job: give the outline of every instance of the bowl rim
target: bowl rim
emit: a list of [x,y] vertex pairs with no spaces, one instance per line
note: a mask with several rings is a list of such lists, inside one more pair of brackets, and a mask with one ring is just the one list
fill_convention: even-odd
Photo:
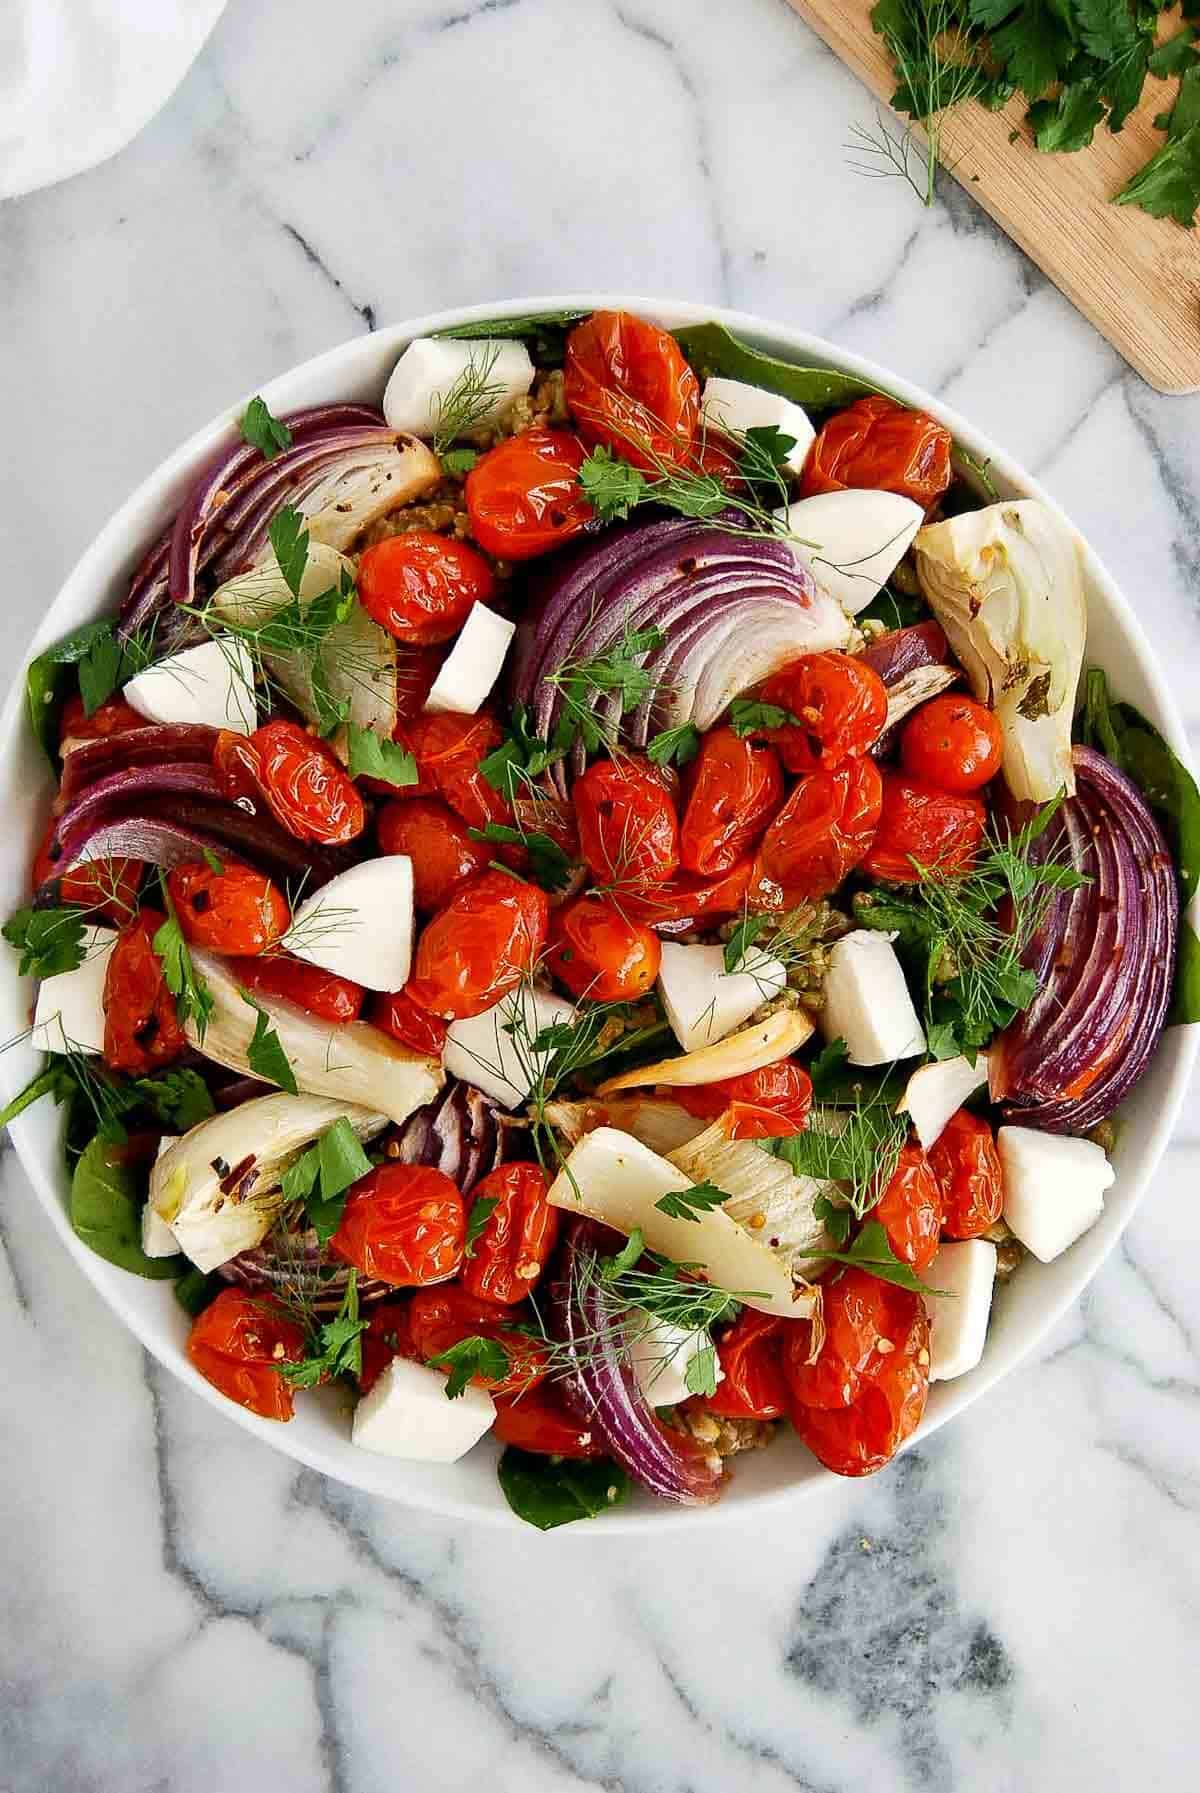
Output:
[[[373,343],[379,351],[399,347],[416,337],[462,324],[566,310],[626,309],[678,327],[713,321],[782,355],[851,372],[940,419],[970,453],[993,467],[1003,484],[1045,504],[1072,532],[1081,549],[1089,581],[1099,588],[1153,695],[1163,734],[1182,761],[1192,767],[1191,752],[1175,702],[1141,623],[1106,566],[1039,481],[953,407],[882,365],[802,329],[731,307],[646,295],[590,291],[513,298],[445,308],[348,339],[284,371],[256,389],[272,407],[289,408],[288,388],[336,370]],[[22,1116],[9,1125],[16,1155],[60,1237],[102,1299],[152,1356],[219,1412],[294,1460],[344,1483],[408,1507],[526,1533],[529,1528],[503,1504],[483,1507],[477,1500],[382,1485],[369,1452],[353,1481],[321,1450],[228,1401],[193,1368],[182,1351],[172,1359],[96,1268],[101,1264],[70,1228],[60,1193],[61,1174],[36,1147]],[[24,680],[27,663],[60,633],[55,618],[80,589],[99,595],[128,562],[126,539],[137,518],[161,509],[187,476],[199,469],[253,396],[249,392],[220,410],[143,478],[79,557],[43,614],[0,714],[0,766],[15,754],[24,722]],[[1200,1027],[1188,1027],[1161,1096],[1149,1147],[1134,1169],[1122,1166],[1125,1209],[1101,1241],[1087,1233],[1071,1248],[1074,1269],[1004,1360],[984,1361],[957,1394],[945,1393],[935,1416],[926,1418],[904,1448],[928,1437],[1027,1359],[1097,1273],[1141,1202],[1174,1128],[1200,1047]],[[661,1505],[642,1511],[612,1510],[598,1526],[562,1527],[555,1537],[606,1539],[657,1530],[746,1521],[842,1480],[821,1474],[699,1509]],[[0,1086],[9,1095],[12,1078],[0,1057]]]

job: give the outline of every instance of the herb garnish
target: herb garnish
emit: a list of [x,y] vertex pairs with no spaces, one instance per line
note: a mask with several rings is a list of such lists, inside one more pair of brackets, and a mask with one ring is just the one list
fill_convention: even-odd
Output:
[[485,1230],[493,1212],[499,1203],[499,1197],[480,1197],[475,1198],[469,1212],[463,1258],[470,1259],[475,1256],[475,1246]]
[[274,1084],[293,1096],[299,1093],[295,1073],[266,1011],[244,989],[240,989],[242,1000],[257,1013],[254,1032],[247,1048],[247,1061],[250,1071],[263,1081]]
[[574,729],[566,718],[560,718],[553,741],[549,742],[529,733],[529,715],[525,704],[513,703],[508,734],[502,744],[480,762],[480,771],[494,788],[503,792],[511,804],[520,785],[531,785],[552,765],[569,751],[574,741]]
[[445,1393],[447,1399],[455,1399],[461,1396],[474,1376],[478,1375],[493,1383],[501,1383],[509,1373],[510,1361],[508,1353],[498,1341],[479,1335],[471,1335],[460,1340],[439,1355],[427,1360],[429,1367],[447,1370]]
[[501,1457],[497,1473],[501,1489],[513,1513],[540,1530],[547,1531],[561,1525],[596,1516],[624,1500],[631,1489],[629,1473],[606,1458],[589,1460],[561,1459],[526,1452],[510,1445]]
[[398,788],[411,786],[419,782],[419,773],[414,755],[398,743],[385,738],[372,729],[359,727],[351,721],[347,726],[348,768],[351,777],[367,775]]
[[[644,663],[645,656],[665,646],[666,638],[662,630],[654,625],[634,630],[627,615],[620,635],[611,646],[592,656],[565,661],[547,676],[546,683],[556,688],[562,704],[562,715],[589,754],[616,746],[619,719],[655,696],[662,689]],[[592,706],[597,698],[610,696],[615,700],[616,717],[602,716]]]
[[349,1271],[342,1303],[334,1319],[319,1325],[309,1334],[305,1358],[281,1364],[278,1372],[296,1388],[310,1388],[331,1377],[342,1375],[360,1376],[362,1364],[362,1335],[367,1329],[368,1322],[360,1319],[356,1270],[352,1267]]
[[204,979],[197,973],[170,894],[165,874],[160,868],[158,881],[167,918],[152,937],[152,947],[161,964],[167,989],[176,999],[176,1013],[181,1026],[192,1020],[199,1045],[203,1045],[209,1019],[214,1007],[214,999]]
[[268,528],[268,536],[282,575],[293,597],[298,597],[307,563],[309,537],[304,518],[292,505],[286,503],[272,518]]
[[84,962],[85,950],[83,941],[86,911],[70,907],[35,908],[26,906],[15,911],[1,931],[5,940],[21,954],[18,969],[19,976],[31,975],[43,979],[75,970]]
[[279,453],[292,446],[292,434],[288,427],[274,417],[261,396],[255,396],[249,403],[239,425],[242,436],[247,443],[260,451],[266,461],[270,461]]
[[842,1250],[798,1252],[797,1256],[860,1268],[875,1278],[899,1286],[919,1295],[936,1295],[942,1292],[931,1288],[920,1280],[909,1266],[896,1256],[881,1222],[867,1220],[849,1246]]
[[342,1115],[282,1175],[281,1186],[285,1202],[303,1201],[308,1225],[315,1231],[321,1244],[326,1244],[340,1224],[349,1187],[371,1171],[371,1163],[349,1120]]
[[529,871],[533,881],[547,891],[558,892],[569,883],[574,867],[569,856],[560,845],[544,832],[492,822],[479,829],[470,827],[467,832],[472,839],[485,843],[520,846],[529,856]]
[[695,724],[689,722],[659,733],[650,739],[646,748],[646,755],[655,764],[665,767],[673,763],[681,767],[691,762],[699,752],[701,740],[700,732]]
[[710,1182],[704,1181],[679,1190],[666,1193],[653,1205],[668,1217],[698,1221],[701,1214],[723,1205],[729,1198],[727,1193]]
[[433,448],[439,457],[457,440],[482,424],[493,412],[504,395],[504,385],[491,379],[499,354],[499,347],[492,343],[477,354],[473,350],[466,365],[450,387],[437,401]]
[[736,698],[730,707],[730,725],[736,736],[742,738],[759,731],[791,726],[803,726],[799,718],[784,707],[745,698]]

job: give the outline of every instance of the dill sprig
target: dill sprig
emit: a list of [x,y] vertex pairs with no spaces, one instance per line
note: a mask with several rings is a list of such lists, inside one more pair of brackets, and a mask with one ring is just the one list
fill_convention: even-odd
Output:
[[367,1329],[368,1322],[360,1318],[356,1269],[349,1270],[342,1304],[333,1319],[322,1323],[316,1322],[309,1302],[305,1304],[306,1349],[303,1359],[284,1362],[279,1367],[279,1373],[296,1388],[311,1388],[331,1378],[343,1375],[359,1376],[362,1364],[362,1335]]
[[[980,62],[978,47],[967,37],[965,9],[957,0],[878,0],[870,19],[893,59],[898,83],[891,105],[915,122],[896,135],[878,114],[875,132],[855,126],[855,142],[846,147],[863,160],[851,164],[857,171],[872,176],[900,177],[906,180],[924,205],[933,205],[937,164],[944,163],[943,134],[946,118],[962,101],[991,94],[1001,97],[999,85]],[[923,134],[923,143],[914,134],[914,126]]]
[[618,637],[599,653],[579,658],[567,658],[545,679],[560,695],[562,738],[570,728],[572,741],[579,739],[588,753],[617,749],[621,719],[644,703],[668,694],[668,687],[656,679],[645,663],[648,655],[664,647],[666,638],[662,630],[655,625],[634,629],[627,614]]
[[440,456],[455,442],[475,429],[492,413],[505,391],[504,385],[491,379],[499,353],[499,345],[493,344],[472,352],[467,364],[448,390],[438,398],[433,443],[434,452]]

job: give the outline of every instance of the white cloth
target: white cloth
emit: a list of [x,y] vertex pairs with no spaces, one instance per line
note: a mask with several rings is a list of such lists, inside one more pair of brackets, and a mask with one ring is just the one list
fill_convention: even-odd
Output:
[[161,108],[180,83],[224,9],[225,0],[0,0],[0,199],[47,186],[100,163],[123,148]]

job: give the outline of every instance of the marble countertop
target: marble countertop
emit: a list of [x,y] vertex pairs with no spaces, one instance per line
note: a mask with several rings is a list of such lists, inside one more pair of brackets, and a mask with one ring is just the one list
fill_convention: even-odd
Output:
[[[836,1486],[782,1518],[660,1541],[498,1535],[375,1502],[300,1470],[227,1424],[143,1356],[55,1242],[9,1150],[0,1161],[0,1589],[0,1785],[9,1793],[240,1793],[244,1787],[303,1793],[453,1793],[483,1784],[499,1793],[859,1793],[1180,1788],[1195,1781],[1194,1698],[1200,1651],[1199,1123],[1192,1109],[1122,1247],[1035,1361],[877,1481]],[[92,173],[0,209],[0,381],[8,443],[0,532],[13,660],[74,559],[136,481],[223,402],[349,334],[428,308],[524,292],[605,287],[718,300],[807,326],[921,381],[974,418],[1047,482],[1134,597],[1200,746],[1200,400],[1155,396],[954,184],[927,213],[897,185],[852,174],[843,145],[872,102],[781,0],[701,7],[689,0],[361,0],[333,11],[319,0],[233,0],[205,52],[165,111],[124,154]]]

